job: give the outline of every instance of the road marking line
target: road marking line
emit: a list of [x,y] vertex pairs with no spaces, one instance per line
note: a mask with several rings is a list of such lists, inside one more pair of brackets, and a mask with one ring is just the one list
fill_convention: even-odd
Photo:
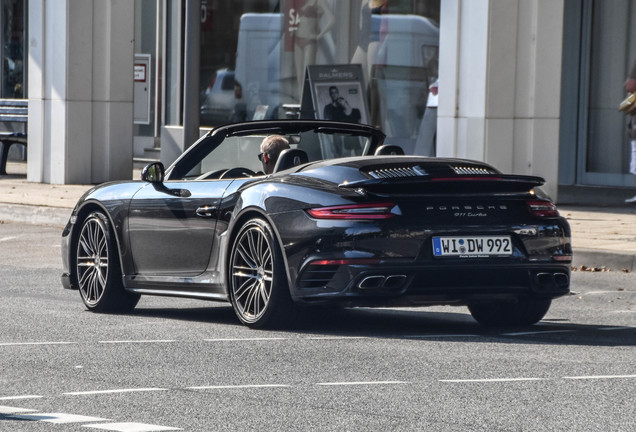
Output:
[[12,240],[18,238],[18,236],[10,236],[8,237],[0,238],[0,242],[2,242]]
[[368,339],[368,337],[358,336],[359,337],[351,336],[315,336],[311,337],[307,337],[303,339],[314,340],[336,340],[361,339]]
[[0,400],[13,400],[32,399],[43,398],[43,396],[37,395],[23,395],[19,396],[14,396],[4,397],[0,397]]
[[187,389],[197,390],[216,389],[232,389],[255,388],[281,388],[290,387],[289,385],[275,384],[265,384],[261,385],[225,385],[205,386],[201,386],[187,387]]
[[577,380],[594,379],[617,379],[636,378],[636,375],[600,375],[598,376],[572,376],[562,377],[565,379]]
[[37,410],[22,408],[6,406],[0,406],[0,415],[10,415],[20,413],[34,412]]
[[342,382],[320,383],[316,383],[316,385],[323,386],[344,386],[365,385],[382,385],[405,384],[409,384],[408,382],[402,381],[375,381],[373,382]]
[[443,379],[439,380],[440,382],[459,383],[473,383],[473,382],[477,383],[482,382],[508,382],[531,381],[539,381],[546,380],[543,378],[496,378],[492,379]]
[[208,339],[204,339],[204,341],[209,342],[226,342],[247,341],[274,341],[287,340],[290,338],[278,337],[273,337],[269,338],[263,337],[261,338],[256,337],[252,338],[222,338]]
[[0,343],[0,346],[19,346],[40,345],[63,345],[76,344],[76,342],[26,342],[18,343],[20,342],[16,342],[14,343]]
[[112,341],[100,341],[97,343],[106,344],[120,344],[141,343],[172,343],[177,341],[175,340],[114,340]]
[[41,421],[50,423],[61,424],[87,422],[104,421],[108,419],[78,415],[61,413],[38,413],[34,414],[24,414],[12,415],[11,418],[23,420],[36,421]]
[[430,335],[409,335],[405,336],[405,338],[410,339],[417,339],[438,338],[451,338],[474,337],[479,337],[482,335],[470,334],[434,334]]
[[154,425],[139,423],[101,423],[103,424],[87,425],[83,425],[83,427],[120,432],[140,432],[163,431],[183,430],[183,429],[171,427]]
[[141,392],[162,391],[166,391],[169,389],[163,388],[132,388],[130,389],[123,389],[101,390],[93,391],[71,392],[63,393],[63,395],[92,395],[103,394],[124,393]]
[[520,336],[527,335],[544,334],[565,333],[571,332],[575,332],[575,330],[552,330],[550,331],[542,331],[522,332],[504,333],[501,335],[506,336]]

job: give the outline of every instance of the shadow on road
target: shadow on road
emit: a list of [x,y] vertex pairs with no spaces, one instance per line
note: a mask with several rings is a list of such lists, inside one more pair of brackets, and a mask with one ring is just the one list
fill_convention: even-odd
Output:
[[[292,337],[358,337],[388,339],[423,340],[488,342],[495,340],[499,343],[598,346],[636,346],[636,328],[574,323],[564,319],[544,320],[533,326],[504,328],[486,328],[476,323],[468,313],[431,311],[426,309],[418,310],[380,309],[359,308],[351,309],[313,309],[303,309],[302,318],[292,328],[268,330],[253,330],[255,337],[271,337],[273,330],[278,337],[282,333]],[[129,316],[138,316],[236,326],[241,326],[231,307],[223,305],[203,308],[138,308]]]

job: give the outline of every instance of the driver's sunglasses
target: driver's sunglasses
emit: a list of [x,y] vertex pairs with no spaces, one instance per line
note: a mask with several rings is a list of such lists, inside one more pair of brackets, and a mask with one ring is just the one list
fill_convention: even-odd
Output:
[[259,153],[258,155],[258,159],[262,162],[263,162],[263,158],[265,153]]

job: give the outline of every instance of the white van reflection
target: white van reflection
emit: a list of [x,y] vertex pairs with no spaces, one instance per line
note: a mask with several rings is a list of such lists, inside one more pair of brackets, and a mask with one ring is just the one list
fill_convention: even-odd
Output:
[[[406,154],[413,154],[420,131],[429,93],[429,86],[438,79],[439,27],[433,20],[417,15],[389,15],[371,15],[371,34],[368,40],[378,42],[375,46],[366,46],[362,58],[357,50],[351,56],[350,63],[361,63],[368,76],[370,122],[381,127],[387,135],[387,142],[402,146]],[[263,13],[248,13],[241,16],[239,31],[235,71],[220,68],[216,76],[232,76],[227,83],[215,81],[202,104],[202,121],[219,124],[234,120],[251,120],[257,118],[284,118],[283,104],[299,104],[299,94],[292,53],[284,51],[283,14]],[[316,64],[332,64],[343,57],[337,50],[350,49],[334,42],[333,37],[328,33],[319,42]],[[241,97],[237,98],[233,91],[237,87]]]

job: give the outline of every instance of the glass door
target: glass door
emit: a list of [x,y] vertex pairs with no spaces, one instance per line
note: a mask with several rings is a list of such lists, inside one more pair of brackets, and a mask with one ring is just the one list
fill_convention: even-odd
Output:
[[[618,105],[626,96],[623,84],[630,69],[636,60],[636,28],[630,25],[636,17],[636,0],[614,1],[585,0],[583,4],[582,17],[582,26],[579,119],[579,146],[577,168],[579,183],[588,185],[631,186],[635,184],[633,175],[629,174],[630,144],[626,131],[627,116],[618,111]],[[564,81],[575,77],[563,76]]]

